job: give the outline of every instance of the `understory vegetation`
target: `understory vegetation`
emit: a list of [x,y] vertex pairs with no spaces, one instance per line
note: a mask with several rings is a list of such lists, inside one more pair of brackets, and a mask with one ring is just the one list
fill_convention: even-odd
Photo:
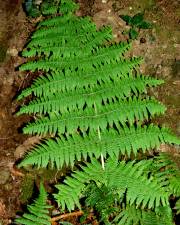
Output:
[[[23,130],[25,134],[40,135],[44,138],[41,143],[28,152],[20,162],[19,167],[34,166],[41,168],[51,167],[59,170],[65,167],[71,168],[72,174],[66,177],[63,182],[55,185],[57,191],[52,196],[62,212],[73,211],[79,209],[85,212],[93,211],[98,221],[103,224],[126,225],[138,224],[143,225],[173,225],[173,217],[180,212],[180,171],[170,154],[160,151],[161,144],[168,144],[179,145],[180,141],[169,128],[152,122],[153,118],[165,113],[166,107],[153,97],[148,95],[148,88],[155,87],[163,83],[163,81],[140,73],[139,67],[143,60],[139,57],[131,58],[125,53],[131,49],[131,42],[114,43],[111,27],[103,27],[98,30],[89,17],[79,17],[74,14],[79,6],[71,0],[61,0],[50,3],[42,9],[43,20],[37,24],[37,28],[30,38],[21,55],[28,58],[27,62],[20,66],[19,70],[35,72],[40,74],[33,84],[18,96],[18,101],[31,95],[31,101],[26,105],[22,106],[18,114],[34,114],[34,121],[26,125]],[[16,219],[17,224],[51,224],[52,220],[48,210],[47,195],[41,183],[39,197],[28,207],[29,211],[20,218]],[[175,199],[176,204],[173,209],[170,203],[171,198]]]

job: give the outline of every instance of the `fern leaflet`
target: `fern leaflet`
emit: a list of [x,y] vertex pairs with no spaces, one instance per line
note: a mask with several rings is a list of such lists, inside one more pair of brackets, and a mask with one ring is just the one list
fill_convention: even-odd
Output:
[[15,222],[26,225],[30,225],[34,224],[39,225],[51,225],[50,218],[49,214],[48,216],[49,211],[47,210],[51,207],[46,203],[47,199],[47,194],[42,184],[40,186],[40,193],[38,197],[34,202],[34,203],[28,206],[28,209],[29,213],[24,213],[22,217],[15,220]]
[[96,132],[92,132],[88,135],[84,134],[84,136],[82,137],[76,134],[69,136],[58,138],[56,140],[52,139],[47,140],[45,143],[38,146],[32,151],[28,152],[25,158],[18,166],[25,166],[29,164],[31,165],[35,164],[39,167],[46,167],[50,161],[52,167],[61,168],[64,164],[74,166],[75,160],[79,161],[83,159],[86,160],[89,155],[90,159],[94,157],[99,158],[102,153],[105,156],[109,154],[112,158],[115,154],[117,157],[121,154],[127,154],[129,157],[132,153],[136,155],[139,150],[142,150],[144,153],[150,149],[159,147],[161,143],[172,143],[179,144],[178,139],[174,139],[172,142],[173,137],[172,133],[166,128],[161,129],[153,125],[148,126],[140,127],[140,126],[135,129],[133,126],[129,128],[127,127],[119,128],[118,132],[111,129],[108,131],[101,132],[101,141],[99,141]]

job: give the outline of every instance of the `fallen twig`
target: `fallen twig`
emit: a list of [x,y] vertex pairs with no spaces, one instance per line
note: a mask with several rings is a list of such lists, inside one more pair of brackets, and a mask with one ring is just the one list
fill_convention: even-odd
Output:
[[53,222],[58,221],[58,220],[68,218],[68,217],[79,216],[83,215],[83,212],[82,211],[78,211],[76,212],[68,213],[53,217],[52,219],[51,217],[51,222],[53,225]]

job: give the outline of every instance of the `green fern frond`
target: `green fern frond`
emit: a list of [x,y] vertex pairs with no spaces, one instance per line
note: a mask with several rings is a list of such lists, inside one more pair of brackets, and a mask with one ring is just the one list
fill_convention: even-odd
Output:
[[[169,189],[174,196],[180,196],[180,172],[178,166],[172,159],[170,154],[166,153],[161,153],[159,156],[155,157],[154,162],[152,169],[152,174],[153,172],[155,177],[160,181],[158,182],[164,183],[169,185]],[[179,144],[180,144],[179,142],[176,143]],[[178,139],[176,140],[178,141]],[[172,141],[172,138],[171,139]]]
[[132,225],[136,224],[143,225],[173,225],[172,218],[172,214],[171,210],[168,206],[160,207],[157,208],[156,211],[147,210],[139,209],[136,208],[135,205],[130,205],[132,206],[127,205],[125,209],[117,216],[116,217],[113,222],[117,225],[126,225],[124,224]]
[[[91,54],[89,55],[85,55],[83,58],[78,56],[73,58],[70,58],[67,62],[67,60],[62,58],[60,54],[59,59],[55,60],[52,57],[52,60],[50,59],[28,62],[20,67],[20,70],[29,70],[34,71],[38,69],[38,70],[51,71],[61,71],[64,69],[68,69],[75,70],[78,68],[79,70],[90,69],[94,67],[103,66],[103,64],[106,64],[120,60],[120,56],[124,53],[130,48],[130,44],[126,43],[121,43],[118,45],[114,45],[102,48],[99,48]],[[60,61],[58,60],[61,59]]]
[[43,38],[49,36],[49,37],[52,36],[57,35],[55,36],[66,35],[70,33],[74,36],[75,34],[79,34],[79,30],[78,32],[79,29],[81,34],[81,32],[85,33],[90,32],[94,32],[96,31],[96,27],[94,23],[92,23],[89,17],[84,17],[86,18],[77,18],[74,22],[73,20],[68,21],[61,26],[59,27],[57,23],[57,26],[50,27],[49,29],[45,29],[43,26],[42,28],[35,31],[31,38],[33,39],[36,38]]
[[97,184],[103,184],[115,191],[121,196],[126,193],[127,202],[131,205],[135,203],[137,207],[141,205],[144,207],[152,208],[157,207],[161,205],[164,206],[169,205],[168,200],[170,193],[167,192],[166,188],[158,184],[156,180],[152,180],[147,178],[143,171],[149,162],[148,160],[140,161],[139,163],[131,162],[127,162],[116,163],[114,158],[108,161],[105,165],[105,170],[103,170],[102,166],[97,160],[93,160],[91,163],[87,163],[86,167],[82,167],[83,171],[78,171],[73,174],[72,173],[72,177],[67,178],[62,185],[56,185],[59,191],[58,194],[54,195],[58,203],[64,210],[66,205],[69,210],[74,210],[75,206],[80,207],[79,200],[82,196],[83,188],[84,190],[86,184],[93,181]]
[[[163,80],[158,80],[139,74],[137,68],[141,62],[141,58],[124,57],[124,53],[130,49],[131,43],[113,44],[111,28],[107,27],[97,30],[95,24],[88,18],[76,17],[73,13],[77,6],[70,0],[57,1],[56,9],[51,1],[49,8],[44,9],[44,14],[55,13],[60,13],[61,16],[52,17],[40,23],[22,54],[27,57],[36,57],[21,66],[20,70],[42,71],[44,73],[30,87],[22,92],[18,99],[31,95],[36,98],[29,105],[22,107],[19,113],[35,113],[38,118],[35,122],[28,124],[24,129],[24,133],[50,134],[54,133],[55,137],[42,143],[29,152],[19,166],[34,165],[45,168],[48,164],[61,169],[64,165],[73,167],[77,161],[90,161],[78,171],[74,172],[71,177],[65,179],[64,184],[57,185],[58,193],[54,195],[62,210],[66,208],[70,211],[76,207],[81,208],[80,199],[86,200],[87,205],[101,212],[101,218],[109,224],[109,218],[114,219],[111,213],[115,209],[116,213],[121,211],[116,224],[127,224],[154,225],[159,224],[172,225],[172,214],[169,203],[170,196],[177,196],[180,192],[179,185],[179,172],[175,166],[161,155],[156,158],[147,158],[146,160],[132,161],[131,156],[138,156],[154,148],[158,148],[161,143],[180,144],[180,140],[166,128],[160,128],[152,124],[141,126],[151,117],[164,113],[166,107],[153,98],[147,97],[147,88],[161,84]],[[41,224],[34,221],[37,214],[35,207],[37,202],[28,208],[32,216],[26,214],[21,221],[32,220],[34,224]],[[86,187],[95,184],[95,188],[91,191],[89,198],[85,193]],[[47,216],[47,209],[44,202],[46,217],[41,218],[43,223]],[[118,162],[120,156],[128,160]],[[108,204],[114,207],[113,201],[117,207],[111,210]],[[106,199],[108,205],[102,202]],[[105,159],[105,167],[102,159]],[[101,158],[101,162],[97,161]]]
[[45,7],[41,7],[41,11],[43,13],[41,14],[48,15],[54,14],[58,12],[58,10],[57,6],[53,5],[55,6],[51,5],[50,6],[48,5],[43,6]]
[[104,224],[111,224],[113,223],[109,223],[109,216],[112,215],[118,211],[117,208],[118,207],[114,207],[114,203],[119,200],[119,197],[116,192],[114,194],[107,186],[103,185],[99,186],[99,187],[93,182],[91,182],[91,183],[87,185],[83,194],[84,195],[86,199],[85,201],[85,205],[96,210],[98,212],[99,216],[98,221],[100,222],[104,222]]
[[28,208],[29,213],[24,213],[22,217],[15,220],[15,222],[26,225],[34,225],[32,224],[41,225],[51,225],[49,213],[48,209],[51,207],[46,203],[47,199],[47,194],[42,184],[40,186],[40,192],[39,197],[35,200],[33,204],[29,205]]
[[[135,164],[132,162],[124,163],[124,165],[119,164],[119,168],[115,169],[112,174],[110,171],[109,176],[108,185],[113,189],[117,188],[120,193],[126,190],[127,188],[126,196],[127,202],[131,205],[135,203],[137,207],[142,206],[142,209],[146,207],[150,209],[151,208],[157,207],[161,205],[164,206],[169,205],[168,198],[169,200],[170,193],[169,193],[167,188],[163,186],[154,179],[147,178],[145,171],[146,171],[146,167],[149,162],[148,160],[141,160],[141,161]],[[151,159],[150,162],[151,164]]]
[[[28,51],[23,52],[22,56],[23,55],[25,57],[44,56],[48,58],[50,56],[54,59],[59,58],[60,56],[64,58],[68,58],[70,57],[72,58],[76,56],[81,56],[83,55],[83,51],[80,45],[79,47],[77,46],[70,47],[62,46],[63,47],[57,46],[50,46],[46,47],[42,46],[44,47],[40,47],[32,49]],[[85,50],[86,54],[89,54],[91,49],[87,47]]]
[[29,152],[24,159],[18,166],[37,165],[39,169],[41,167],[46,167],[50,163],[52,167],[61,168],[65,164],[68,166],[73,166],[76,160],[79,161],[83,159],[86,160],[89,155],[90,159],[94,157],[99,158],[102,153],[105,156],[110,155],[112,158],[115,154],[117,157],[121,154],[127,154],[129,157],[132,153],[136,155],[139,150],[145,152],[156,147],[157,149],[161,143],[173,143],[165,138],[170,135],[173,136],[168,129],[164,128],[160,129],[160,128],[152,124],[146,128],[146,126],[142,127],[138,126],[136,129],[133,127],[128,128],[128,127],[119,128],[118,132],[111,129],[108,131],[101,132],[101,141],[98,140],[97,133],[93,132],[88,135],[81,136],[76,134],[72,136],[62,137],[55,140],[51,139],[47,140],[45,143],[38,146],[33,150]]
[[[105,83],[112,83],[112,80],[118,83],[121,78],[125,78],[130,76],[132,70],[136,68],[141,62],[141,58],[134,58],[130,60],[124,60],[110,64],[107,64],[101,67],[84,72],[84,71],[71,72],[66,70],[65,74],[61,73],[53,73],[43,77],[39,77],[30,88],[25,89],[18,97],[18,101],[19,100],[31,94],[32,93],[36,96],[40,97],[41,96],[48,96],[58,92],[70,91],[76,88],[85,88],[97,86],[98,83],[102,84]],[[156,80],[149,77],[141,76],[145,83],[150,86],[155,86],[160,84],[163,82],[160,80]],[[141,89],[139,84],[139,86],[139,92]]]
[[85,110],[77,108],[70,112],[65,112],[61,115],[57,114],[53,114],[48,117],[41,118],[32,123],[29,124],[23,129],[24,133],[35,134],[33,133],[41,134],[54,133],[59,132],[57,133],[62,133],[66,132],[71,133],[75,132],[79,127],[82,131],[86,131],[89,127],[92,130],[96,130],[98,126],[102,130],[106,129],[108,124],[112,127],[115,123],[117,127],[119,123],[124,124],[128,122],[132,125],[134,122],[136,120],[141,122],[149,118],[149,112],[151,116],[163,114],[165,110],[165,106],[161,104],[153,98],[151,99],[147,98],[142,100],[134,97],[110,104],[102,106],[97,106],[97,114],[93,108],[86,108]]
[[[97,32],[96,31],[94,27],[90,28],[88,29],[90,30],[81,30],[77,33],[79,34],[73,33],[70,38],[69,34],[57,34],[52,33],[52,35],[50,35],[43,37],[39,37],[31,39],[31,40],[27,46],[26,49],[28,49],[34,47],[39,47],[58,46],[63,46],[70,47],[74,46],[85,45],[85,43],[88,43],[88,40],[92,40],[93,38],[93,34]],[[72,36],[73,34],[73,38],[72,40]]]
[[[102,29],[98,31],[97,31],[90,35],[82,35],[82,38],[84,43],[77,43],[74,41],[72,41],[73,36],[69,36],[57,37],[53,39],[55,40],[50,39],[50,45],[46,40],[46,46],[42,45],[39,39],[38,40],[38,45],[41,45],[41,47],[37,46],[23,51],[22,54],[24,57],[43,56],[57,58],[61,56],[64,57],[71,57],[83,55],[90,54],[92,49],[97,46],[99,46],[105,42],[106,41],[112,39],[111,29],[108,27],[106,27]],[[68,40],[69,38],[69,42],[71,41],[71,45],[67,44],[61,46],[58,45],[61,43],[64,41],[68,42],[67,38]],[[73,47],[73,42],[75,42],[74,45]]]
[[41,6],[41,10],[44,15],[49,15],[59,13],[66,14],[70,14],[77,10],[79,8],[78,4],[74,3],[72,0],[58,0],[54,1],[50,0],[48,1],[44,1]]
[[91,181],[96,181],[103,179],[101,180],[105,181],[103,178],[105,177],[104,172],[101,165],[100,164],[97,160],[93,160],[91,164],[87,164],[87,168],[83,167],[83,169],[86,169],[86,171],[80,172],[78,171],[73,174],[72,173],[72,177],[70,177],[64,181],[66,183],[62,185],[56,185],[56,187],[59,191],[59,193],[54,195],[56,199],[56,200],[63,210],[67,207],[69,211],[74,210],[75,206],[78,206],[78,208],[81,208],[79,201],[79,197],[80,197],[82,192],[85,187],[85,184],[90,182]]
[[44,21],[39,22],[39,25],[38,23],[37,29],[39,29],[44,26],[45,27],[53,27],[54,25],[58,25],[58,24],[60,25],[68,23],[68,21],[73,20],[71,21],[75,21],[80,19],[82,18],[77,18],[75,15],[71,14],[64,14],[66,15],[59,16],[55,16],[51,18],[43,20]]
[[135,78],[130,76],[130,77],[127,76],[126,78],[122,79],[115,83],[114,82],[108,83],[102,83],[101,86],[88,87],[85,89],[77,89],[70,91],[63,91],[59,90],[56,94],[50,94],[46,97],[42,97],[30,102],[30,104],[21,108],[17,115],[25,113],[39,113],[44,114],[49,113],[54,111],[64,113],[67,109],[71,111],[73,109],[77,107],[82,109],[86,104],[89,108],[95,103],[97,106],[102,104],[102,102],[106,103],[107,101],[111,102],[120,99],[131,96],[132,92],[136,94],[146,92],[146,86],[154,85],[159,83],[157,82],[159,81],[140,76]]
[[77,4],[72,0],[61,0],[60,11],[62,14],[66,14],[75,12],[79,7],[78,4]]
[[[128,204],[124,210],[123,208],[123,211],[116,216],[114,220],[113,219],[114,224],[120,225],[124,225],[126,224],[130,225],[137,224],[141,224],[142,220],[142,210],[138,209],[133,205],[129,206]],[[145,225],[144,223],[143,225]]]
[[54,5],[50,0],[50,2],[46,1],[42,3],[41,6],[41,11],[43,15],[49,15],[58,13],[59,10],[57,9],[59,9],[58,4],[59,6],[59,2],[55,2],[57,3],[54,2]]
[[[75,30],[71,35],[70,37],[68,33],[66,33],[65,27],[64,30],[64,34],[63,32],[58,34],[53,33],[45,36],[46,37],[39,37],[35,38],[31,37],[31,40],[26,47],[26,49],[34,47],[39,47],[58,46],[64,46],[69,47],[83,45],[89,41],[93,40],[93,37],[96,35],[97,36],[98,31],[96,31],[95,27],[91,25],[91,26],[87,27],[87,31],[85,28],[85,30],[81,29],[77,34]],[[72,38],[73,36],[73,40]]]
[[[31,41],[29,43],[26,48],[39,47],[58,46],[62,46],[71,47],[76,45],[78,46],[84,44],[82,45],[88,44],[94,40],[94,47],[96,42],[96,45],[98,45],[98,40],[100,44],[103,42],[103,38],[104,36],[104,41],[109,39],[112,38],[112,29],[109,27],[104,27],[98,30],[98,32],[92,25],[92,29],[80,29],[76,34],[76,30],[69,35],[69,34],[65,33],[67,32],[65,28],[65,24],[63,29],[61,23],[61,34],[59,34],[55,35],[52,31],[52,34],[50,33],[44,37],[31,37]],[[70,20],[75,20],[74,23],[76,23],[80,20],[81,21],[82,20],[89,21],[89,19],[85,18],[86,19],[77,19],[77,17],[72,17],[74,18]],[[65,17],[59,17],[57,18],[62,19]],[[64,32],[63,34],[63,30],[64,28]]]
[[169,180],[169,187],[172,192],[175,196],[180,196],[180,171],[178,171],[179,173],[178,172],[176,177],[171,177]]

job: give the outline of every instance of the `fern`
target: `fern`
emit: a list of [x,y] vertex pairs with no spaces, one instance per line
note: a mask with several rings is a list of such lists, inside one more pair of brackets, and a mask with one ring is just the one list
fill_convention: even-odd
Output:
[[[61,191],[54,197],[64,210],[66,203],[69,210],[73,210],[76,204],[80,208],[79,198],[84,198],[83,193],[88,196],[87,201],[88,205],[93,206],[102,214],[100,219],[107,220],[103,216],[109,216],[110,213],[118,213],[117,205],[112,208],[112,201],[121,203],[124,197],[129,205],[125,206],[128,208],[122,210],[114,219],[115,224],[133,224],[136,222],[142,224],[172,224],[172,213],[169,207],[168,199],[171,194],[171,190],[169,190],[169,183],[159,182],[158,173],[152,173],[151,171],[154,164],[154,160],[146,160],[138,162],[139,163],[131,162],[127,163],[122,161],[123,162],[115,164],[115,159],[111,158],[105,165],[105,170],[103,170],[101,164],[95,160],[83,167],[81,172],[76,172],[64,181],[65,184],[55,186]],[[90,186],[93,190],[89,190],[86,186],[88,182]],[[94,180],[96,185],[92,186],[91,181]],[[141,205],[141,209],[136,208]],[[167,170],[168,175],[169,170]]]
[[126,100],[116,103],[102,107],[98,107],[98,112],[96,115],[94,108],[89,108],[85,110],[75,109],[72,113],[64,112],[63,115],[59,115],[58,113],[50,115],[49,117],[45,117],[35,121],[34,123],[31,123],[24,128],[24,133],[34,134],[35,133],[39,134],[54,133],[58,132],[59,133],[69,132],[70,133],[74,132],[79,127],[82,131],[86,131],[89,128],[96,131],[98,125],[103,131],[107,126],[108,124],[113,125],[113,123],[118,126],[119,122],[125,124],[127,120],[131,125],[135,120],[143,121],[144,118],[147,119],[149,118],[148,113],[149,111],[153,117],[154,114],[160,114],[164,112],[165,108],[153,99],[146,99],[142,100],[135,98]]
[[157,181],[160,183],[163,185],[169,186],[168,187],[169,191],[175,196],[180,196],[180,185],[179,187],[180,181],[180,172],[178,166],[172,159],[170,154],[168,153],[161,153],[161,154],[155,157],[154,158],[154,162],[151,168],[150,169],[153,177],[154,177],[159,180]]
[[37,78],[30,87],[22,91],[17,100],[32,95],[33,99],[29,104],[22,107],[18,113],[19,115],[24,113],[35,114],[36,120],[30,123],[23,129],[24,133],[42,135],[53,134],[53,137],[36,146],[32,151],[28,152],[19,166],[34,165],[41,167],[51,166],[59,169],[66,165],[73,169],[75,164],[85,161],[85,165],[73,173],[71,177],[66,178],[63,184],[56,185],[58,192],[54,196],[62,209],[74,210],[76,207],[81,208],[81,199],[86,199],[85,203],[88,207],[92,207],[98,211],[101,220],[106,224],[163,224],[172,225],[172,214],[169,201],[171,195],[176,196],[180,195],[179,185],[180,181],[178,168],[169,157],[164,154],[153,157],[147,157],[148,151],[159,147],[162,143],[171,144],[180,144],[180,140],[167,128],[158,126],[148,122],[153,117],[164,114],[166,107],[160,103],[153,97],[147,97],[148,87],[155,87],[163,83],[163,81],[140,74],[138,68],[142,61],[141,57],[133,58],[126,56],[126,52],[131,48],[131,42],[113,43],[111,28],[105,27],[98,30],[89,17],[81,18],[73,15],[78,6],[70,0],[61,0],[51,4],[51,6],[43,9],[45,14],[55,13],[55,15],[39,23],[22,54],[29,58],[27,62],[20,66],[20,70],[40,71],[42,75]]
[[[120,60],[120,56],[131,47],[130,46],[129,44],[122,44],[122,43],[118,45],[114,45],[102,48],[95,50],[90,54],[84,54],[83,60],[81,56],[79,56],[69,57],[68,62],[66,58],[64,59],[60,51],[56,60],[52,57],[43,60],[28,62],[20,67],[20,70],[29,70],[33,71],[37,70],[52,71],[58,72],[56,71],[61,71],[61,72],[66,69],[75,70],[85,70],[90,69],[94,67],[103,66],[103,64],[107,64],[118,61]],[[61,58],[61,62],[60,59],[58,59]],[[78,63],[81,62],[80,64]]]
[[117,207],[112,207],[114,206],[115,198],[116,200],[118,199],[118,195],[110,190],[104,185],[103,185],[99,187],[94,183],[92,181],[87,187],[84,192],[84,194],[86,198],[85,202],[87,207],[94,208],[99,214],[99,222],[105,222],[105,224],[110,224],[109,221],[109,215],[113,215],[113,214],[117,213]]
[[24,213],[22,217],[15,220],[15,222],[19,224],[30,225],[34,224],[39,225],[49,225],[51,224],[50,220],[50,216],[48,215],[49,211],[47,210],[51,207],[46,203],[47,199],[47,194],[42,184],[40,186],[40,192],[38,197],[34,202],[34,203],[28,206],[28,209],[29,213]]
[[[80,108],[86,105],[90,107],[94,104],[99,105],[103,102],[112,101],[117,101],[117,98],[120,99],[131,96],[131,92],[138,93],[136,92],[142,93],[146,91],[146,85],[151,86],[156,85],[156,80],[140,76],[136,78],[127,76],[127,78],[122,79],[115,85],[114,83],[102,84],[100,87],[96,86],[89,88],[81,90],[82,89],[77,89],[66,91],[62,90],[62,91],[58,89],[55,94],[49,92],[49,95],[38,98],[33,101],[27,106],[22,107],[18,114],[27,113],[39,113],[43,114],[55,111],[58,112],[62,112],[67,111],[67,109],[71,110],[77,107]],[[72,86],[68,87],[72,89]],[[66,88],[67,90],[67,85]],[[83,100],[82,98],[83,95]]]
[[159,207],[154,211],[139,209],[135,208],[135,206],[134,205],[130,206],[128,205],[123,211],[119,213],[119,214],[114,220],[114,224],[118,225],[122,225],[126,224],[131,225],[135,224],[146,225],[173,225],[172,220],[172,213],[169,207],[163,206],[165,207]]
[[117,190],[116,191],[120,197],[121,196],[126,193],[127,202],[133,204],[135,203],[137,207],[141,205],[144,207],[152,208],[160,206],[162,204],[163,206],[168,205],[168,196],[170,195],[166,187],[161,186],[161,184],[158,184],[156,180],[147,179],[146,175],[143,170],[152,161],[145,160],[138,163],[131,162],[127,163],[123,162],[115,164],[115,158],[110,159],[105,166],[105,170],[103,170],[102,166],[97,160],[93,160],[91,163],[87,163],[86,167],[82,167],[83,172],[75,172],[72,176],[74,178],[68,178],[65,182],[66,185],[59,185],[55,186],[61,191],[57,194],[55,194],[55,197],[58,202],[64,209],[66,204],[69,210],[73,210],[76,204],[80,208],[79,199],[86,183],[88,183],[92,180],[98,184],[103,183],[113,190]]
[[[112,79],[116,84],[118,80],[120,83],[120,78],[125,78],[129,76],[128,73],[140,63],[140,59],[133,59],[129,61],[125,60],[111,64],[106,65],[102,68],[97,68],[83,73],[78,71],[72,72],[67,69],[65,74],[60,73],[56,73],[48,74],[47,77],[39,77],[30,88],[25,89],[19,96],[18,99],[20,99],[29,95],[32,93],[38,97],[43,96],[49,96],[49,94],[53,94],[62,91],[62,92],[72,90],[76,88],[80,89],[83,86],[86,90],[89,86],[92,87],[97,86],[97,83],[105,83],[110,84]],[[144,78],[150,81],[145,81],[145,83],[156,86],[162,82],[154,79],[148,78]],[[137,91],[141,90],[139,86]],[[143,76],[142,79],[143,80]]]
[[[79,36],[82,37],[84,42],[78,47],[76,42],[74,41],[73,40],[74,47],[72,44],[67,46],[67,43],[64,47],[59,45],[61,39],[63,44],[63,41],[70,42],[70,38],[69,36],[63,37],[60,39],[59,37],[54,38],[52,46],[51,44],[52,40],[52,38],[50,39],[51,41],[50,43],[47,43],[47,39],[45,43],[46,44],[41,44],[41,47],[37,48],[36,49],[37,46],[33,47],[32,46],[29,50],[23,51],[22,55],[26,57],[30,57],[37,56],[46,55],[44,56],[49,57],[51,53],[53,58],[58,58],[60,54],[63,54],[63,57],[68,57],[76,55],[82,56],[87,50],[87,53],[90,52],[91,48],[100,45],[107,40],[111,39],[112,37],[111,32],[111,28],[107,27],[104,28],[90,35],[86,35],[87,41],[85,41],[85,39],[83,35]],[[38,45],[39,45],[40,40],[38,38]],[[83,49],[81,48],[85,48],[85,50]],[[80,37],[79,40],[77,41],[80,41]],[[57,45],[56,43],[57,40]],[[28,45],[27,48],[28,50]]]
[[78,10],[78,6],[71,0],[60,0],[62,1],[58,0],[47,0],[43,1],[43,2],[41,6],[41,10],[44,15],[49,15],[59,13],[57,12],[64,13],[70,13],[76,10],[77,8]]
[[161,129],[153,125],[147,126],[149,127],[144,126],[144,127],[139,126],[136,128],[133,127],[129,128],[128,127],[118,128],[118,132],[111,129],[108,131],[101,132],[101,141],[99,140],[95,131],[88,135],[84,133],[83,137],[76,134],[69,136],[58,138],[55,141],[52,139],[47,140],[45,143],[38,146],[32,151],[28,153],[26,157],[20,164],[20,166],[25,166],[30,164],[34,164],[40,167],[46,167],[50,161],[52,166],[56,166],[57,168],[61,168],[64,164],[73,166],[76,160],[80,161],[82,158],[86,160],[88,155],[90,158],[94,157],[99,158],[101,154],[106,155],[112,156],[116,155],[117,157],[121,154],[126,154],[130,156],[131,153],[137,154],[137,152],[141,149],[144,153],[150,149],[157,147],[162,143],[179,143],[178,140],[172,134],[168,129],[164,128]]

